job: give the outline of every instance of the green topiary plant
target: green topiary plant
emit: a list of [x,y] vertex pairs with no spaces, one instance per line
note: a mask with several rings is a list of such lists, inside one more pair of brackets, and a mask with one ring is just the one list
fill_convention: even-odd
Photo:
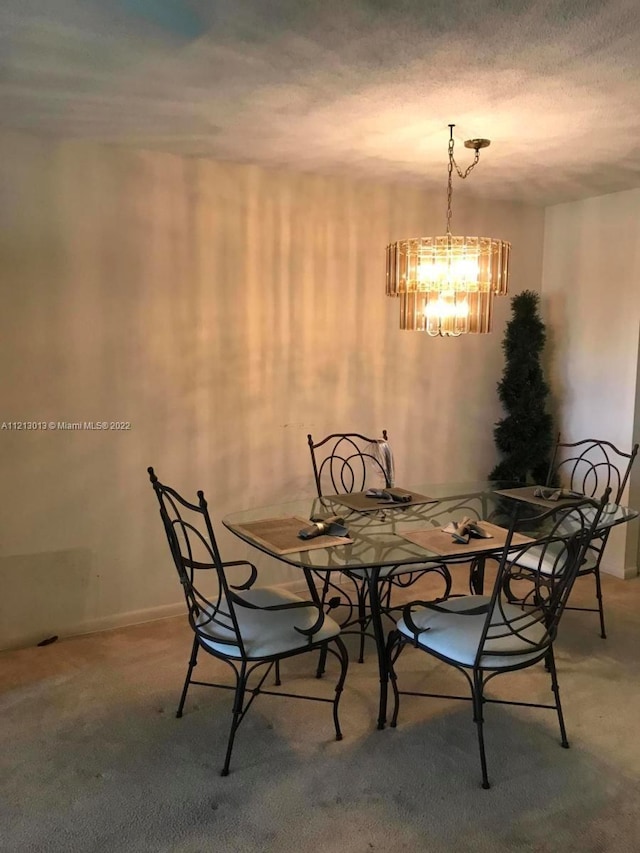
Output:
[[502,345],[506,361],[502,378],[497,387],[499,397],[507,414],[496,423],[494,431],[495,442],[502,458],[489,475],[491,480],[511,480],[523,483],[545,483],[554,440],[552,419],[545,407],[549,389],[544,379],[540,358],[546,339],[545,326],[538,313],[539,295],[532,291],[524,291],[511,300],[512,318],[507,325]]

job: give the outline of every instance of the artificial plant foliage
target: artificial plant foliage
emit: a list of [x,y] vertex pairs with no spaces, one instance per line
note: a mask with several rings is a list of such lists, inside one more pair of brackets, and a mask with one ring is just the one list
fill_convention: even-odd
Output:
[[524,291],[511,300],[512,318],[507,324],[502,346],[505,357],[505,366],[502,378],[497,387],[506,415],[496,423],[494,431],[495,443],[502,458],[489,475],[492,480],[511,480],[523,483],[545,483],[554,440],[552,419],[545,409],[549,392],[540,361],[546,338],[545,326],[539,314],[539,295],[532,291]]

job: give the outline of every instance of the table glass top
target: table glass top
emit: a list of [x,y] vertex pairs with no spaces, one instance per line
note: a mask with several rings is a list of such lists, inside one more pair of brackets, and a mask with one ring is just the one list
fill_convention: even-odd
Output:
[[[448,562],[459,560],[466,562],[474,555],[468,551],[444,558],[441,554],[405,539],[402,534],[441,528],[451,521],[460,521],[464,516],[508,528],[516,508],[522,520],[516,528],[533,537],[544,533],[526,524],[526,518],[538,515],[549,507],[504,495],[498,491],[514,484],[485,482],[481,483],[427,484],[406,489],[410,492],[431,498],[431,502],[417,505],[381,504],[373,511],[363,512],[342,504],[339,495],[303,499],[231,513],[223,518],[223,524],[243,540],[289,564],[317,569],[368,568],[376,566],[411,565],[421,561]],[[257,542],[239,527],[252,522],[289,517],[318,518],[337,515],[342,517],[353,543],[284,554],[276,554],[264,543]],[[637,517],[638,513],[630,508],[609,504],[602,515],[600,527],[604,528],[627,522]]]

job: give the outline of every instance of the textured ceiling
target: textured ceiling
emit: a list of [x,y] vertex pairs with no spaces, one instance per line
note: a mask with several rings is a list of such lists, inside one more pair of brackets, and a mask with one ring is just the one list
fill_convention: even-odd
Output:
[[221,159],[387,180],[446,181],[448,123],[456,123],[456,154],[463,167],[472,157],[460,142],[469,137],[490,137],[493,142],[467,184],[474,193],[548,204],[640,186],[640,3],[636,0],[517,1],[513,0],[252,0],[2,0],[0,7],[0,126]]

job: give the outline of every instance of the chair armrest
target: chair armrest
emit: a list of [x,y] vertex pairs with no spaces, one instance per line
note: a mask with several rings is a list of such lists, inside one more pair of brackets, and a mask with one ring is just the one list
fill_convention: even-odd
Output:
[[[439,605],[432,602],[417,600],[406,605],[403,610],[403,618],[406,625],[412,632],[414,636],[414,644],[417,644],[419,635],[425,631],[430,630],[430,626],[420,627],[414,622],[411,611],[416,606],[435,611],[451,614],[467,616],[488,614],[490,604],[486,603],[470,607],[464,610],[459,610],[453,611],[448,608]],[[450,598],[457,597],[465,597],[459,595],[457,596],[450,596]]]
[[244,583],[236,585],[230,584],[229,585],[231,589],[242,590],[250,589],[257,578],[257,569],[254,564],[250,563],[249,561],[239,560],[222,562],[223,568],[242,566],[248,566],[251,570],[250,576]]
[[303,635],[311,637],[320,630],[325,620],[325,615],[322,609],[316,602],[303,600],[276,605],[269,605],[261,606],[248,602],[241,597],[234,594],[230,593],[231,598],[234,603],[239,606],[254,610],[274,612],[275,611],[293,610],[312,607],[318,611],[318,617],[315,623],[308,628],[301,628],[294,625],[294,629]]

